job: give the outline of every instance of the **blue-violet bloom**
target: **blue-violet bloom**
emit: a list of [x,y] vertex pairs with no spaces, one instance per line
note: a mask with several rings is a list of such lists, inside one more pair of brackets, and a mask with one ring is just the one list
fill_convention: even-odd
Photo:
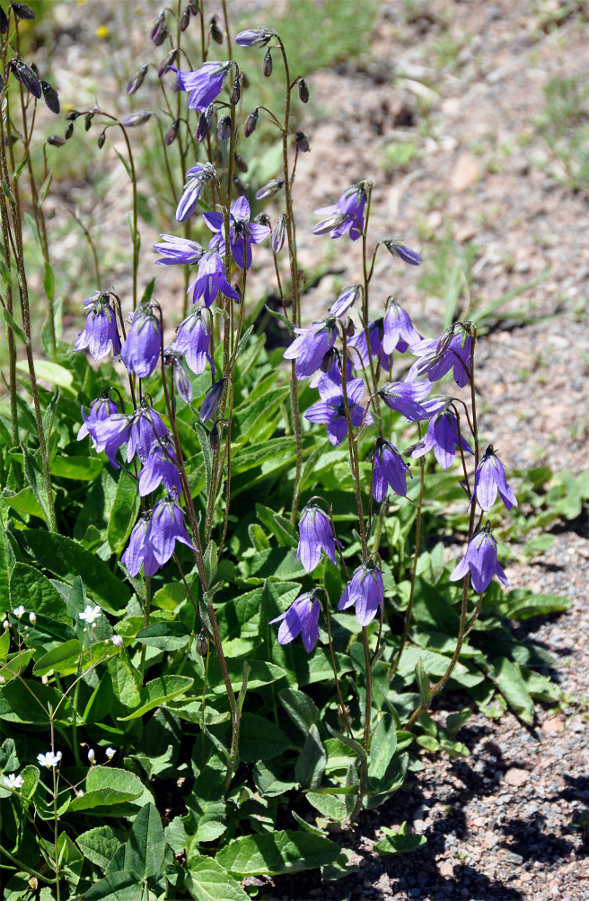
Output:
[[[348,431],[341,374],[333,378],[324,374],[319,380],[318,387],[321,400],[310,407],[304,414],[308,421],[318,423],[325,423],[329,442],[336,447],[343,441]],[[347,396],[351,422],[352,426],[369,425],[373,423],[373,417],[360,404],[364,390],[364,383],[362,379],[355,379],[347,382]]]
[[149,533],[149,541],[152,547],[154,556],[158,563],[163,566],[171,557],[174,551],[175,543],[178,541],[195,550],[186,530],[184,523],[183,515],[175,494],[169,494],[156,505],[153,512]]
[[110,295],[106,293],[99,292],[90,298],[86,298],[83,303],[87,311],[87,315],[85,329],[79,333],[74,345],[74,351],[87,349],[94,360],[98,360],[112,352],[113,356],[118,356],[121,347],[116,320],[116,315],[112,305]]
[[422,340],[422,336],[415,329],[409,316],[394,298],[384,318],[382,346],[385,354],[391,354],[394,350],[404,353],[415,344]]
[[417,458],[422,456],[432,449],[436,459],[443,469],[448,469],[454,460],[456,448],[461,447],[472,454],[473,450],[463,437],[459,437],[457,421],[455,415],[447,408],[433,416],[430,420],[427,432],[423,439],[414,447],[411,456]]
[[310,573],[316,568],[320,561],[322,551],[336,565],[335,551],[336,541],[331,521],[324,511],[315,504],[309,504],[303,509],[299,522],[299,540],[296,559],[300,559],[302,565],[306,572]]
[[222,91],[225,79],[233,64],[231,61],[219,62],[210,61],[204,63],[198,70],[183,72],[172,66],[168,67],[176,73],[178,86],[181,91],[189,92],[188,103],[188,109],[197,109],[200,113],[205,112],[208,107],[218,96]]
[[121,560],[131,577],[137,576],[143,565],[145,577],[150,577],[161,568],[154,555],[152,546],[149,540],[149,535],[152,515],[151,511],[142,516],[133,528],[127,547],[121,558]]
[[431,415],[420,402],[425,399],[431,390],[431,384],[426,381],[405,381],[399,382],[386,383],[377,393],[388,407],[402,414],[410,422],[418,421],[427,418]]
[[356,301],[362,296],[362,287],[358,284],[347,288],[339,294],[336,300],[329,310],[330,317],[342,318]]
[[160,357],[161,347],[161,331],[160,320],[154,312],[154,305],[150,303],[143,303],[130,315],[131,325],[121,351],[121,358],[129,372],[134,372],[139,378],[148,378],[154,370]]
[[156,265],[174,265],[178,264],[187,265],[197,264],[205,252],[204,248],[197,242],[180,237],[167,234],[160,235],[164,242],[153,245],[154,249],[161,255],[161,259],[156,260]]
[[142,469],[139,476],[139,496],[143,497],[157,490],[160,484],[163,484],[167,492],[175,491],[177,495],[181,496],[181,487],[173,439],[165,435],[155,444]]
[[342,593],[338,606],[338,610],[343,610],[355,605],[356,616],[361,626],[367,626],[375,617],[379,608],[382,614],[384,595],[384,589],[381,570],[374,560],[370,559],[356,569],[351,580]]
[[364,211],[367,198],[365,184],[361,182],[348,188],[333,205],[315,210],[314,213],[325,217],[313,229],[313,234],[318,235],[329,233],[331,238],[336,239],[349,232],[350,240],[357,240],[362,234],[364,227]]
[[106,419],[112,415],[118,413],[118,407],[116,403],[111,400],[107,392],[105,392],[92,402],[90,412],[88,416],[85,415],[85,411],[83,405],[81,408],[81,413],[83,420],[83,424],[78,431],[77,438],[78,441],[89,435],[96,450],[96,441],[93,433],[95,424],[100,421]]
[[412,366],[407,375],[407,380],[411,381],[425,375],[432,382],[439,380],[452,369],[455,382],[460,388],[469,384],[471,360],[472,337],[459,325],[450,327],[437,339],[425,339],[412,345],[411,352],[420,358]]
[[273,31],[264,27],[260,27],[260,28],[248,29],[238,33],[235,39],[237,44],[241,46],[251,47],[258,46],[265,46],[272,38],[276,36],[276,32]]
[[489,445],[475,472],[474,491],[473,496],[477,501],[480,507],[486,512],[490,510],[499,494],[507,510],[518,505],[515,495],[506,480],[503,464],[495,454],[493,445]]
[[201,423],[207,422],[215,416],[223,393],[226,377],[222,377],[214,382],[207,392],[203,401],[200,412],[200,419]]
[[183,191],[176,212],[176,217],[177,221],[182,222],[188,219],[195,210],[207,184],[212,180],[216,178],[216,173],[214,168],[211,163],[206,162],[190,168],[186,173],[186,180]]
[[371,357],[377,360],[384,370],[391,370],[393,362],[392,355],[384,354],[382,341],[384,333],[382,317],[368,324],[367,328],[370,344],[370,355],[367,351],[367,344],[366,331],[363,327],[348,340],[347,344],[351,351],[350,355],[354,369],[367,368]]
[[373,470],[372,489],[374,499],[379,503],[383,501],[391,488],[399,496],[407,496],[407,475],[412,478],[410,470],[395,446],[379,437],[376,444]]
[[193,304],[202,298],[206,306],[210,307],[220,292],[225,296],[234,300],[239,300],[240,296],[227,280],[225,274],[225,268],[223,260],[216,250],[209,250],[202,257],[198,266],[198,273],[196,279],[189,287],[187,293],[193,292]]
[[484,592],[495,574],[504,585],[508,586],[508,581],[502,568],[497,559],[497,544],[491,533],[488,522],[483,529],[475,534],[468,544],[466,554],[453,571],[449,578],[452,582],[464,578],[470,569],[471,584],[474,590],[479,593]]
[[292,641],[301,633],[305,649],[309,654],[315,646],[319,636],[318,624],[321,605],[314,592],[307,592],[297,597],[290,606],[286,612],[270,621],[271,624],[281,621],[281,625],[278,631],[278,642],[283,645]]
[[176,338],[172,346],[172,350],[183,354],[187,365],[194,374],[199,375],[204,371],[208,362],[211,366],[214,374],[214,366],[213,361],[209,353],[210,335],[202,319],[202,307],[197,307],[178,327]]
[[[251,245],[259,243],[271,234],[271,229],[267,226],[250,221],[251,212],[249,203],[245,196],[240,196],[230,206],[229,236],[231,253],[236,265],[242,269],[249,269],[252,262],[252,254]],[[208,246],[218,250],[222,257],[225,252],[225,246],[223,217],[222,213],[213,211],[202,214],[207,225],[214,233],[214,237]]]
[[288,360],[295,360],[295,376],[299,380],[309,377],[319,369],[325,356],[335,344],[336,336],[335,319],[331,318],[313,322],[309,328],[303,329],[294,329],[297,336],[282,356]]
[[416,266],[422,264],[422,258],[418,253],[396,241],[386,240],[383,243],[387,248],[391,254],[399,258],[404,262],[410,265]]

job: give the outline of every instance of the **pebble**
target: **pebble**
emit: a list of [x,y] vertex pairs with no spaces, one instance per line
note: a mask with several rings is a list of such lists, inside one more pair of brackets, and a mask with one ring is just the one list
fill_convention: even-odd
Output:
[[517,787],[524,785],[530,778],[530,772],[526,770],[514,767],[512,767],[505,772],[503,779],[508,784]]

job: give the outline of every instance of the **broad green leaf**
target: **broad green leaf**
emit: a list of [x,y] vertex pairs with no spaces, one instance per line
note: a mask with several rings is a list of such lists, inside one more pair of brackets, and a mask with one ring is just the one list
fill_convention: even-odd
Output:
[[534,722],[534,705],[523,678],[519,665],[502,656],[492,664],[491,678],[511,708],[520,718],[524,722],[530,724]]
[[249,444],[242,448],[238,446],[232,453],[232,472],[242,473],[259,466],[269,460],[287,462],[290,458],[295,459],[296,451],[293,446],[293,440],[289,438],[271,438],[270,440],[253,445]]
[[122,721],[126,721],[137,718],[152,709],[162,705],[168,701],[185,694],[192,685],[194,681],[191,677],[170,675],[158,677],[145,685],[139,692],[138,707],[126,716],[118,718]]
[[11,606],[9,594],[9,581],[11,569],[14,564],[14,554],[12,549],[9,544],[3,525],[0,519],[0,606],[3,610],[7,609]]
[[249,901],[249,897],[236,880],[231,877],[215,858],[199,855],[195,857],[190,857],[187,863],[189,875],[185,883],[185,887],[195,901]]
[[335,822],[341,822],[347,818],[348,814],[347,806],[344,800],[336,795],[316,792],[307,792],[306,797],[309,802],[322,816],[326,817]]
[[426,671],[425,670],[421,655],[417,661],[415,671],[416,679],[420,693],[422,705],[424,708],[428,708],[432,697],[430,681]]
[[395,721],[389,712],[384,712],[375,729],[371,741],[368,773],[369,779],[379,784],[384,777],[396,750],[397,744],[397,733]]
[[110,548],[113,553],[118,554],[123,550],[135,522],[139,509],[139,496],[136,482],[125,472],[121,470],[117,484],[117,488],[113,506],[108,523],[107,536]]
[[316,788],[320,786],[326,768],[327,755],[320,738],[317,726],[313,723],[309,728],[305,743],[295,765],[295,777],[304,788]]
[[[69,370],[59,364],[44,359],[36,358],[34,361],[35,372],[37,379],[42,379],[51,383],[72,393],[75,393],[73,386],[73,373]],[[25,360],[17,363],[17,369],[28,375],[28,364]]]
[[[50,710],[55,710],[63,697],[63,693],[52,686],[43,684],[38,680],[20,679],[0,685],[0,719],[11,722],[48,726],[50,719]],[[58,720],[62,721],[68,716],[71,707],[71,703],[67,700],[60,704]]]
[[241,719],[239,749],[241,759],[246,762],[252,762],[260,760],[267,760],[278,756],[291,746],[291,742],[287,735],[272,721],[256,714],[244,713]]
[[114,613],[126,606],[129,600],[129,590],[122,580],[113,575],[108,566],[94,554],[86,550],[71,538],[42,530],[24,530],[18,534],[29,552],[40,565],[70,584],[77,576],[81,577],[90,596],[109,613]]
[[54,672],[60,675],[65,674],[69,674],[78,670],[82,651],[82,645],[78,639],[73,639],[50,651],[39,659],[35,665],[33,671],[35,675],[39,677]]
[[104,466],[104,461],[97,457],[67,456],[57,455],[50,462],[50,472],[53,476],[70,479],[77,481],[87,481],[92,482],[99,476]]
[[403,823],[397,832],[385,826],[381,827],[386,837],[375,843],[374,848],[379,856],[397,854],[415,850],[426,844],[427,840],[425,835],[414,834],[405,832],[406,823]]
[[7,325],[20,339],[25,345],[29,345],[30,341],[23,330],[18,324],[6,308],[5,306],[1,306],[0,310]]
[[171,622],[154,623],[141,630],[136,636],[136,640],[148,646],[157,648],[161,650],[170,651],[176,650],[185,646],[188,642],[192,633],[181,621]]
[[241,877],[263,874],[274,875],[316,868],[334,861],[340,853],[340,847],[333,842],[320,836],[302,832],[288,831],[279,831],[271,834],[245,836],[232,841],[217,853],[217,860],[227,871]]
[[261,794],[266,797],[277,797],[285,795],[287,791],[299,787],[299,782],[285,782],[281,780],[282,769],[280,764],[267,764],[260,760],[254,767],[253,775],[256,787]]
[[531,594],[526,590],[517,589],[510,592],[508,596],[509,609],[508,614],[511,619],[522,621],[533,616],[544,616],[550,613],[559,612],[569,609],[571,603],[569,599],[563,596],[548,594]]
[[281,702],[288,715],[298,728],[306,735],[307,735],[311,726],[320,722],[320,714],[318,709],[312,699],[304,693],[295,689],[287,688],[278,693]]
[[25,606],[27,613],[33,611],[37,616],[41,614],[61,623],[71,625],[71,619],[67,612],[66,602],[48,578],[35,568],[27,564],[19,562],[15,564],[10,577],[10,603],[13,608],[21,604]]
[[109,874],[91,887],[83,896],[84,901],[139,901],[143,894],[143,888],[141,880],[137,874],[130,871],[118,871]]
[[152,803],[147,803],[138,814],[133,824],[126,847],[125,868],[136,872],[142,879],[146,879],[157,874],[161,867],[163,861],[165,846],[164,833],[160,816],[155,807]]
[[288,400],[290,389],[287,385],[268,389],[262,396],[252,400],[248,397],[234,412],[234,421],[239,430],[239,440],[253,440],[257,443],[264,440],[264,427],[272,424],[275,413],[283,402]]
[[121,843],[121,839],[116,830],[112,827],[107,825],[103,825],[87,831],[83,833],[76,839],[77,843],[85,858],[97,866],[104,872],[109,865]]
[[200,842],[208,842],[216,840],[226,831],[228,826],[227,807],[226,803],[222,798],[210,799],[199,798],[197,792],[193,792],[185,802],[196,821],[195,841]]
[[122,815],[118,806],[131,804],[135,809],[144,805],[140,802],[144,796],[146,802],[152,799],[146,791],[139,778],[131,772],[113,767],[95,766],[88,771],[83,795],[72,800],[70,809],[74,811],[82,811],[102,816],[108,815],[115,816]]

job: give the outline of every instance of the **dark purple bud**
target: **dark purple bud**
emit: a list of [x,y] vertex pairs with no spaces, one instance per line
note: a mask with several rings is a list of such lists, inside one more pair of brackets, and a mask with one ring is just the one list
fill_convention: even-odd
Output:
[[331,348],[325,355],[321,363],[320,367],[321,371],[326,373],[331,371],[335,363],[338,358],[338,352],[335,348]]
[[271,222],[270,218],[266,213],[262,212],[255,217],[253,221],[269,229],[271,228]]
[[65,135],[65,139],[68,140],[71,138],[74,132],[74,125],[73,121],[69,122],[66,128],[64,133]]
[[180,118],[172,122],[168,128],[166,132],[164,137],[164,141],[167,146],[171,145],[175,140],[177,136],[181,122]]
[[247,139],[255,130],[257,125],[258,117],[258,108],[256,108],[251,112],[250,112],[246,120],[244,127],[244,134]]
[[350,316],[347,318],[345,329],[346,327],[346,334],[348,338],[354,337],[356,331],[354,323]]
[[165,9],[161,9],[155,19],[150,33],[150,37],[152,41],[156,46],[160,46],[164,41],[168,31],[165,21]]
[[99,136],[97,140],[97,143],[98,149],[102,149],[104,145],[106,138],[106,133],[103,131]]
[[39,100],[42,95],[42,91],[40,82],[31,67],[19,60],[15,59],[11,61],[11,69],[16,78],[25,88],[29,92]]
[[272,197],[282,189],[284,185],[284,179],[272,179],[261,188],[255,194],[256,199],[264,199]]
[[272,38],[276,36],[275,32],[264,27],[241,31],[236,37],[236,43],[241,46],[253,47],[254,46],[265,46]]
[[214,103],[211,103],[203,113],[201,113],[195,137],[198,142],[202,141],[210,131],[214,112]]
[[81,113],[75,110],[73,110],[66,114],[65,117],[66,121],[74,121],[81,115],[83,115]]
[[11,7],[17,19],[25,19],[30,20],[35,19],[35,14],[33,10],[27,5],[23,3],[12,2]]
[[213,384],[206,394],[200,412],[200,419],[201,423],[207,422],[215,416],[220,403],[226,381],[226,377],[222,377]]
[[215,43],[221,45],[223,42],[224,34],[218,24],[217,17],[216,15],[211,18],[209,27],[211,36]]
[[421,256],[411,249],[400,244],[399,242],[387,240],[383,242],[383,243],[392,255],[398,257],[407,264],[416,266],[421,264],[422,260]]
[[297,131],[295,134],[295,147],[298,152],[305,153],[310,151],[310,147],[308,135],[301,131]]
[[230,139],[232,131],[232,124],[230,115],[226,115],[219,118],[218,122],[217,133],[218,139],[224,141]]
[[94,115],[93,113],[88,113],[85,117],[85,130],[86,132],[90,130],[92,123]]
[[56,135],[52,135],[47,138],[47,143],[53,146],[61,147],[66,143],[65,139],[60,136]]
[[157,70],[157,74],[160,79],[163,76],[175,62],[178,54],[178,49],[173,49],[165,56],[159,65]]
[[201,10],[199,0],[192,0],[192,2],[189,2],[187,7],[191,14],[194,16],[198,15]]
[[233,107],[239,102],[241,94],[241,87],[240,78],[238,74],[235,79],[233,85],[230,95],[230,102]]
[[237,169],[241,172],[245,174],[248,170],[248,166],[247,162],[244,157],[240,154],[236,153],[234,157]]
[[127,115],[120,120],[120,124],[124,127],[130,128],[134,127],[138,127],[146,123],[152,115],[152,112],[148,110],[143,110]]
[[143,64],[133,74],[127,85],[127,94],[131,95],[138,91],[143,83],[148,70],[148,64]]
[[179,23],[180,31],[183,32],[187,29],[190,22],[190,12],[189,8],[185,8],[182,13],[180,19]]
[[9,20],[3,8],[0,5],[0,33],[5,34],[9,31]]
[[271,242],[273,253],[278,254],[283,247],[286,228],[286,218],[284,214],[282,214],[277,221],[272,234]]
[[55,114],[59,114],[60,110],[60,104],[57,92],[55,90],[48,82],[42,80],[41,85],[43,97],[48,108]]
[[202,657],[206,657],[208,653],[208,641],[204,631],[201,631],[198,636],[196,642],[196,649],[198,654]]
[[218,427],[216,421],[209,435],[209,445],[213,451],[218,451],[221,446],[221,438]]
[[270,50],[268,49],[264,57],[263,64],[263,73],[265,77],[270,77],[272,73],[273,67],[273,63]]
[[307,83],[304,78],[300,78],[298,82],[298,86],[299,98],[303,103],[307,103],[309,99],[309,91]]
[[233,182],[236,190],[239,196],[245,196],[248,191],[248,187],[237,175],[233,175]]

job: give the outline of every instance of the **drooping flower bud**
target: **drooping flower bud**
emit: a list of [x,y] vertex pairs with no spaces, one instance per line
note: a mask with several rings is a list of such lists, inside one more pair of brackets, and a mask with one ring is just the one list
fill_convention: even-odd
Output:
[[[104,131],[98,136],[97,143],[98,149],[102,149],[105,143],[106,138],[106,134]],[[69,137],[66,129],[66,138]],[[72,131],[73,133],[73,129],[72,127]]]
[[203,113],[201,113],[195,136],[198,142],[202,141],[210,131],[214,112],[214,103],[211,103]]
[[258,108],[256,108],[251,112],[250,112],[246,120],[244,127],[244,135],[247,139],[255,130],[257,125],[258,117]]
[[240,172],[245,173],[248,171],[248,164],[244,157],[240,153],[235,153],[234,158],[236,167]]
[[42,91],[40,82],[31,67],[16,58],[11,61],[11,70],[16,78],[25,88],[30,93],[38,99],[42,97]]
[[45,102],[50,111],[58,115],[60,111],[60,104],[57,92],[48,82],[42,80],[41,86]]
[[67,124],[64,134],[66,140],[69,140],[72,136],[74,132],[74,125],[73,121],[72,121]]
[[309,91],[307,83],[304,78],[300,78],[298,82],[298,89],[300,101],[304,103],[307,103],[309,99]]
[[274,254],[278,254],[283,247],[286,228],[286,217],[283,213],[277,221],[272,233],[271,243],[273,252]]
[[259,28],[249,29],[240,32],[236,37],[236,43],[241,46],[253,47],[254,46],[265,46],[272,38],[276,36],[276,32],[264,27]]
[[211,431],[209,434],[209,445],[213,451],[219,450],[221,445],[221,439],[218,427],[216,422],[215,422]]
[[173,49],[167,54],[160,63],[157,70],[157,74],[160,79],[163,76],[175,62],[178,54],[178,49]]
[[47,140],[48,144],[59,147],[64,146],[66,142],[65,139],[58,135],[50,135]]
[[221,28],[219,27],[216,14],[211,18],[209,27],[211,36],[215,43],[220,45],[223,44],[224,34]]
[[201,630],[197,638],[196,643],[196,649],[198,654],[202,657],[206,657],[208,652],[208,641],[204,631]]
[[263,73],[265,77],[270,77],[272,73],[273,69],[273,63],[271,53],[269,49],[268,49],[264,57],[263,64]]
[[201,423],[209,421],[216,413],[220,403],[226,381],[226,377],[222,377],[214,383],[206,394],[200,410],[200,419]]
[[389,240],[382,242],[392,255],[397,257],[407,264],[416,266],[421,264],[422,260],[421,256],[411,249],[403,245],[400,242]]
[[90,129],[93,121],[94,115],[91,111],[85,117],[85,130],[87,133]]
[[295,148],[298,152],[305,153],[310,151],[310,147],[308,135],[301,131],[297,131],[295,134]]
[[131,95],[132,94],[139,90],[143,83],[148,70],[148,64],[143,64],[137,69],[131,77],[127,85],[127,94]]
[[271,179],[261,188],[255,194],[256,199],[264,199],[272,197],[280,191],[284,186],[284,179]]
[[232,106],[236,106],[240,99],[241,95],[241,84],[239,74],[235,78],[230,95],[230,102]]
[[248,186],[235,174],[233,177],[233,182],[236,190],[239,196],[245,196],[248,190]]
[[187,29],[190,22],[190,10],[187,6],[182,12],[179,22],[180,31],[183,32]]
[[138,127],[146,123],[152,115],[152,112],[148,110],[144,110],[129,114],[120,120],[120,124],[124,127],[130,128],[134,127]]
[[15,15],[18,19],[24,19],[31,20],[35,19],[35,14],[33,10],[27,5],[23,3],[14,2],[10,4],[13,11]]
[[217,133],[218,139],[224,141],[230,139],[232,130],[231,115],[226,115],[219,118],[217,128]]
[[166,13],[165,9],[161,9],[155,19],[150,34],[151,41],[157,46],[159,46],[163,43],[169,32],[165,21],[166,17]]
[[171,123],[166,132],[164,138],[164,142],[168,147],[176,140],[181,122],[181,119],[176,119]]
[[6,34],[9,29],[9,20],[3,8],[0,5],[0,34]]

